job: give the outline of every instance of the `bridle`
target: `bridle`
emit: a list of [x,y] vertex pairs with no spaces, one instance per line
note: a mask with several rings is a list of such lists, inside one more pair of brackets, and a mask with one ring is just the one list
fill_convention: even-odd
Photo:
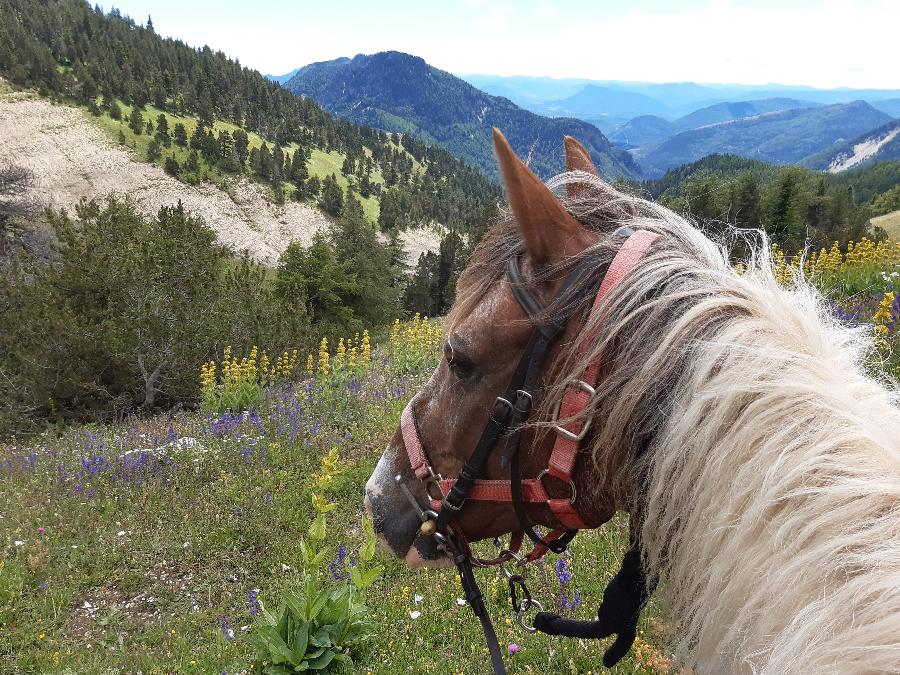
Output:
[[[562,554],[579,530],[593,527],[579,514],[573,473],[582,442],[591,428],[591,419],[583,419],[583,412],[593,401],[600,368],[600,358],[592,359],[580,377],[567,381],[565,392],[553,410],[552,421],[556,437],[547,466],[534,478],[522,479],[519,468],[521,431],[531,412],[534,398],[545,369],[546,356],[556,339],[563,333],[571,316],[560,322],[541,319],[546,307],[529,289],[522,276],[519,257],[514,256],[508,261],[506,274],[516,299],[535,327],[504,394],[495,399],[487,425],[456,479],[445,479],[430,465],[417,428],[414,407],[418,396],[408,402],[401,416],[401,432],[413,473],[423,482],[431,507],[424,510],[398,475],[397,483],[418,513],[422,523],[418,533],[434,537],[453,559],[459,573],[468,602],[482,623],[495,674],[506,673],[498,641],[473,574],[473,566],[502,565],[509,582],[513,608],[522,627],[534,633],[535,628],[525,623],[524,616],[533,607],[544,609],[532,598],[521,574],[510,572],[505,565],[512,559],[522,565],[539,559],[549,551]],[[521,529],[511,535],[510,545],[491,561],[475,558],[455,517],[468,501],[512,502]],[[658,235],[646,231],[621,228],[612,235],[627,237],[603,276],[588,316],[596,316],[609,292],[635,267]],[[526,503],[545,503],[560,525],[543,538],[535,531],[526,511]],[[479,479],[490,454],[501,439],[505,440],[500,466],[510,469],[510,481]],[[581,264],[565,278],[550,304],[558,303],[592,273],[587,264]],[[551,496],[543,483],[548,476],[569,486],[569,494],[561,498]],[[591,334],[579,340],[579,356],[583,357],[594,341]],[[525,535],[535,544],[527,557],[518,554]]]

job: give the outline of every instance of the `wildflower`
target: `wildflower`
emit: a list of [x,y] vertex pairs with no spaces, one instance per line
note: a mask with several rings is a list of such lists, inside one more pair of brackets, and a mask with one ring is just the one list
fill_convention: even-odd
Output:
[[326,337],[323,337],[320,343],[319,352],[318,370],[319,374],[327,374],[330,368],[328,346],[328,342]]
[[248,613],[253,616],[259,615],[259,609],[257,596],[258,592],[258,589],[250,589],[247,593],[247,601]]
[[38,586],[39,590],[46,591],[49,587],[49,586],[48,582],[44,581],[42,581]]
[[415,610],[417,611],[411,611],[410,610],[409,615],[411,619],[416,619],[420,617],[422,613],[422,612]]
[[573,576],[570,571],[568,565],[568,561],[564,558],[559,558],[557,562],[556,572],[560,586],[562,587],[572,580]]
[[456,599],[456,604],[459,606],[464,606],[466,605],[466,601],[464,598],[458,597]]
[[419,604],[419,603],[423,602],[424,598],[422,595],[416,594],[413,600],[415,604]]
[[510,654],[514,654],[518,652],[519,650],[519,646],[515,643],[510,643],[508,646],[508,651]]
[[44,534],[45,532],[45,528],[43,527],[38,527],[37,530],[38,534]]
[[221,616],[218,621],[221,631],[226,641],[231,642],[235,640],[235,635],[233,627],[229,620],[225,616]]

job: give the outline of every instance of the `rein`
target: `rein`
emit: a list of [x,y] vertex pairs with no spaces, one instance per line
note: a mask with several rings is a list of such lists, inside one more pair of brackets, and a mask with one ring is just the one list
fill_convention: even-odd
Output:
[[[549,551],[562,554],[580,529],[591,528],[576,509],[577,494],[573,473],[582,442],[591,428],[591,420],[582,420],[582,414],[595,398],[601,359],[592,360],[579,378],[568,380],[562,399],[555,406],[552,419],[557,436],[547,466],[534,478],[522,479],[519,469],[519,450],[522,427],[530,415],[550,347],[565,329],[568,322],[540,322],[536,319],[546,307],[528,290],[520,269],[518,256],[508,261],[506,273],[516,299],[534,324],[532,335],[504,394],[495,399],[489,420],[457,479],[446,479],[434,471],[423,446],[415,419],[416,396],[408,402],[401,416],[401,431],[412,470],[423,483],[431,508],[423,509],[398,474],[396,482],[421,517],[420,535],[434,537],[451,556],[457,568],[468,603],[481,622],[490,653],[495,675],[506,674],[498,640],[473,573],[473,566],[501,565],[509,583],[512,604],[520,625],[531,633],[538,629],[525,623],[525,614],[534,607],[543,612],[541,604],[532,598],[522,575],[510,571],[505,564],[514,559],[521,567],[542,557]],[[467,540],[455,518],[467,501],[511,502],[522,529],[511,536],[510,546],[491,561],[473,557]],[[605,272],[588,316],[596,316],[606,296],[637,264],[658,235],[646,231],[621,228],[613,234],[627,237]],[[536,533],[526,511],[525,503],[545,503],[560,525],[543,538]],[[485,480],[479,478],[490,454],[501,439],[506,439],[500,465],[510,470],[510,480]],[[582,264],[565,279],[550,303],[560,300],[592,271]],[[548,476],[569,486],[568,496],[552,497],[543,483]],[[526,534],[534,544],[532,551],[524,558],[517,553]],[[595,332],[580,340],[579,356],[585,356],[595,336]]]

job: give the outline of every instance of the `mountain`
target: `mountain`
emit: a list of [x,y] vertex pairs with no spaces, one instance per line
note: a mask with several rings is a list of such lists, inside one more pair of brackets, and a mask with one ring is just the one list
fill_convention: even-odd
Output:
[[282,75],[275,75],[267,74],[263,76],[266,79],[277,83],[282,85],[295,75],[301,69],[297,68],[286,74]]
[[585,119],[604,117],[624,117],[629,118],[641,115],[656,115],[663,116],[671,114],[669,108],[658,100],[647,95],[590,84],[574,95],[558,101],[546,104],[545,108],[550,112],[558,111],[559,113]]
[[[0,4],[0,73],[13,87],[34,89],[58,102],[81,106],[81,113],[104,129],[118,145],[132,147],[134,157],[157,165],[164,174],[205,191],[222,189],[223,222],[245,220],[234,216],[234,206],[248,204],[249,223],[259,230],[267,230],[253,214],[260,210],[256,202],[242,199],[244,182],[270,196],[281,213],[296,212],[293,202],[336,216],[351,196],[360,202],[367,220],[385,230],[438,224],[461,231],[483,225],[485,213],[494,208],[501,193],[498,185],[439,146],[427,146],[414,138],[395,139],[383,131],[356,125],[330,114],[312,100],[297,96],[210,47],[199,49],[172,38],[164,38],[113,9],[108,13],[84,0],[3,0]],[[83,155],[91,174],[79,163],[69,161],[61,179],[55,155],[33,158],[36,183],[79,198],[94,185],[130,195],[134,189],[115,157],[108,172],[92,142],[66,146]],[[273,217],[259,258],[273,259],[295,234],[291,228],[301,224]],[[0,117],[1,159],[25,163],[26,149],[21,160],[4,156],[12,145],[2,127],[19,128],[14,105],[7,120]],[[162,188],[172,204],[181,197],[169,187]],[[47,144],[52,149],[56,135],[49,134]],[[212,223],[220,214],[203,214]],[[57,123],[49,122],[43,127],[53,131]],[[62,44],[53,35],[67,36]],[[122,69],[121,63],[140,64]]]
[[635,118],[615,128],[609,135],[610,140],[621,147],[632,148],[660,143],[669,137],[681,132],[705,126],[782,110],[803,108],[820,107],[822,104],[794,99],[776,98],[751,101],[727,102],[705,107],[672,121],[653,115],[646,115]]
[[850,141],[812,156],[804,161],[805,165],[815,169],[825,170],[831,173],[838,173],[878,161],[895,160],[900,160],[900,120],[895,120],[883,126],[864,134]]
[[795,109],[773,112],[708,126],[679,133],[652,149],[640,149],[633,154],[648,176],[660,176],[669,168],[694,161],[712,153],[728,153],[776,163],[796,163],[841,141],[866,133],[890,121],[890,117],[862,100],[846,104],[837,104],[817,108]]
[[653,115],[642,115],[617,126],[609,134],[610,141],[623,148],[635,148],[659,143],[678,132],[675,122]]
[[283,86],[291,92],[312,98],[329,111],[355,122],[391,131],[415,134],[427,142],[436,143],[479,167],[489,176],[498,177],[490,133],[492,127],[500,127],[517,153],[530,158],[530,166],[543,177],[563,170],[562,140],[565,135],[571,135],[583,143],[605,176],[634,178],[640,175],[640,169],[626,152],[613,146],[595,126],[576,119],[545,118],[521,108],[505,98],[489,95],[451,74],[433,67],[418,57],[394,51],[311,64],[303,68]]
[[894,99],[888,99],[875,101],[871,101],[871,104],[877,109],[896,118],[900,118],[900,98],[896,98]]
[[820,103],[781,97],[773,98],[721,103],[702,108],[675,120],[675,128],[682,131],[759,115],[786,110],[821,107]]

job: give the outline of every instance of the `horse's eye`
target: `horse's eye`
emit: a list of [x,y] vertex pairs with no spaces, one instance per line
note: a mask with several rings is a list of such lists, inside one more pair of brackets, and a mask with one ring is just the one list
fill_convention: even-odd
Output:
[[465,377],[471,373],[473,365],[465,356],[452,346],[449,340],[444,344],[444,358],[449,369],[459,377]]

